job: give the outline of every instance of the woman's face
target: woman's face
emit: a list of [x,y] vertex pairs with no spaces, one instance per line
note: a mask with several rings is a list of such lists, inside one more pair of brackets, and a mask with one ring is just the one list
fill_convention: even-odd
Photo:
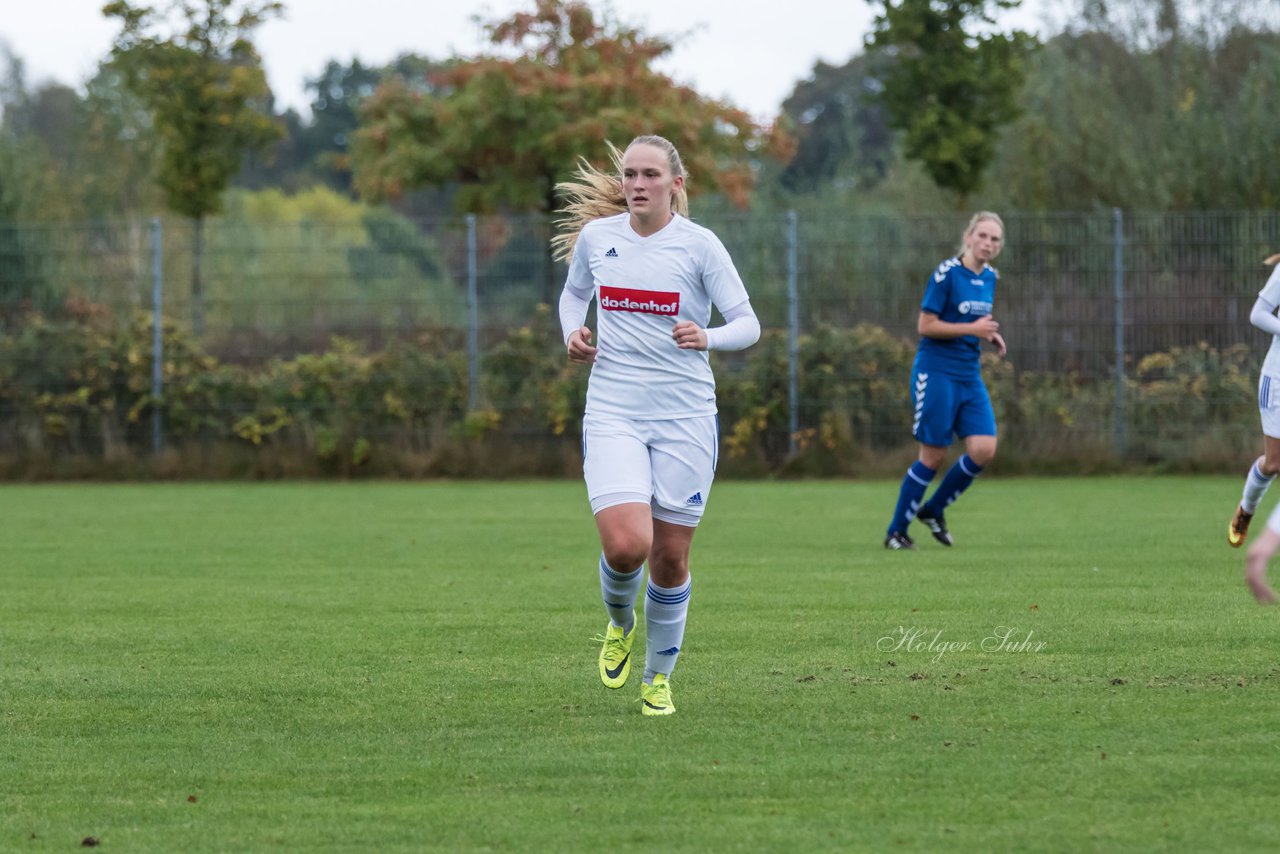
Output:
[[642,217],[670,215],[673,195],[683,184],[683,176],[673,176],[666,152],[657,147],[647,144],[637,144],[628,148],[624,154],[622,179],[623,191],[631,215]]
[[982,263],[989,263],[999,255],[1003,242],[1003,230],[999,223],[993,220],[980,220],[966,233],[964,241],[967,253],[976,261]]

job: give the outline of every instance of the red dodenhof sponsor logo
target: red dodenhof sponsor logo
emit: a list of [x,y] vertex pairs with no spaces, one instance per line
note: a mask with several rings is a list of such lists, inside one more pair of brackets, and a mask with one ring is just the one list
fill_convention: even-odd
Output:
[[661,292],[605,286],[600,287],[600,306],[603,310],[636,312],[670,316],[675,316],[679,313],[680,292]]

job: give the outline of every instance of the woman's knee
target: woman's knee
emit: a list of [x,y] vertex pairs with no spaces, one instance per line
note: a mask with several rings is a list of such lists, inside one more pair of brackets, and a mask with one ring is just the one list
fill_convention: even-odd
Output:
[[653,529],[648,505],[636,503],[624,503],[600,510],[596,515],[596,522],[605,559],[609,566],[617,572],[629,573],[641,567],[647,558],[653,539]]
[[977,465],[985,467],[993,461],[996,455],[996,448],[993,446],[988,449],[982,449],[975,452],[969,452],[968,455]]
[[609,567],[620,573],[630,573],[642,567],[648,556],[649,549],[648,542],[637,536],[625,534],[617,534],[609,536],[602,536],[602,550]]
[[918,458],[921,463],[927,467],[936,471],[943,463],[946,458],[947,449],[943,447],[922,444],[920,447]]
[[1258,466],[1261,474],[1267,477],[1270,477],[1280,473],[1280,448],[1273,453],[1269,447],[1267,452],[1259,462]]
[[985,467],[996,457],[997,441],[994,436],[984,436],[966,441],[966,453],[977,465]]
[[651,549],[649,569],[651,581],[662,587],[678,587],[688,577],[689,557],[695,528],[657,521],[655,521],[654,539]]
[[664,547],[659,543],[655,543],[651,551],[651,568],[658,568],[665,574],[673,574],[677,575],[687,572],[689,554],[688,550],[675,547]]
[[600,538],[605,559],[609,566],[617,572],[630,573],[641,567],[646,561],[651,547],[652,535],[650,531],[635,526],[614,524],[601,527]]

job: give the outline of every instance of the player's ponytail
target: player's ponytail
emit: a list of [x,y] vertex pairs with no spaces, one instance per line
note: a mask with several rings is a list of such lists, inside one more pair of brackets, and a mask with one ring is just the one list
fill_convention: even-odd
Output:
[[1276,253],[1264,259],[1264,264],[1274,266],[1280,263],[1280,253]]
[[605,173],[580,156],[574,175],[574,180],[558,183],[555,189],[564,195],[566,202],[554,224],[557,233],[551,239],[554,260],[570,260],[578,237],[584,225],[592,220],[624,212],[628,209],[621,184],[622,154],[611,142],[606,142],[614,169],[613,173]]

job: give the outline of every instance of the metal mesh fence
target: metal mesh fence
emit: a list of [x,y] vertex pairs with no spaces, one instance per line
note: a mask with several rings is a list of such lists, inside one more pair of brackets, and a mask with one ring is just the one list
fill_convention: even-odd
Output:
[[[77,306],[92,306],[103,323],[124,329],[152,313],[157,285],[166,325],[220,365],[259,366],[328,351],[338,335],[368,354],[431,332],[449,359],[466,363],[423,394],[461,396],[460,415],[484,406],[504,417],[518,404],[483,387],[483,367],[557,300],[565,269],[547,256],[551,226],[544,217],[479,217],[410,221],[385,210],[349,221],[266,224],[211,219],[198,229],[188,221],[0,226],[0,377],[2,384],[0,450],[21,453],[41,427],[22,408],[43,395],[72,394],[84,377],[57,375],[48,353],[19,344],[35,325]],[[1007,388],[997,406],[1029,421],[1017,423],[1025,434],[1088,436],[1119,454],[1157,459],[1203,453],[1201,445],[1187,439],[1200,426],[1234,449],[1246,448],[1257,433],[1256,417],[1234,417],[1241,409],[1239,376],[1224,384],[1208,363],[1229,350],[1234,373],[1255,371],[1270,339],[1248,325],[1248,311],[1269,270],[1260,261],[1280,248],[1280,214],[1273,212],[1122,213],[1008,215],[995,313],[1009,346]],[[873,324],[910,349],[925,279],[939,261],[955,253],[967,218],[961,214],[920,217],[850,215],[836,209],[777,214],[724,214],[697,220],[720,235],[738,266],[766,331],[809,342],[822,332]],[[807,396],[807,373],[821,368],[851,381],[902,367],[840,362],[811,353],[767,402],[788,411],[787,432],[819,429],[832,401]],[[1092,394],[1068,394],[1055,416],[1036,419],[1017,411],[1033,384],[1092,388]],[[906,375],[881,377],[902,387],[899,397],[870,405],[902,409],[863,418],[907,441]],[[718,373],[730,386],[759,372],[750,352],[715,355]],[[543,338],[524,346],[559,353],[558,337],[542,325]],[[1152,415],[1151,384],[1172,398]],[[1169,356],[1188,349],[1201,353],[1200,362]],[[165,415],[163,396],[141,408]],[[734,400],[723,402],[734,419],[745,416]],[[542,428],[512,417],[528,434]],[[1164,442],[1176,422],[1178,442]],[[548,437],[564,427],[546,425]]]

